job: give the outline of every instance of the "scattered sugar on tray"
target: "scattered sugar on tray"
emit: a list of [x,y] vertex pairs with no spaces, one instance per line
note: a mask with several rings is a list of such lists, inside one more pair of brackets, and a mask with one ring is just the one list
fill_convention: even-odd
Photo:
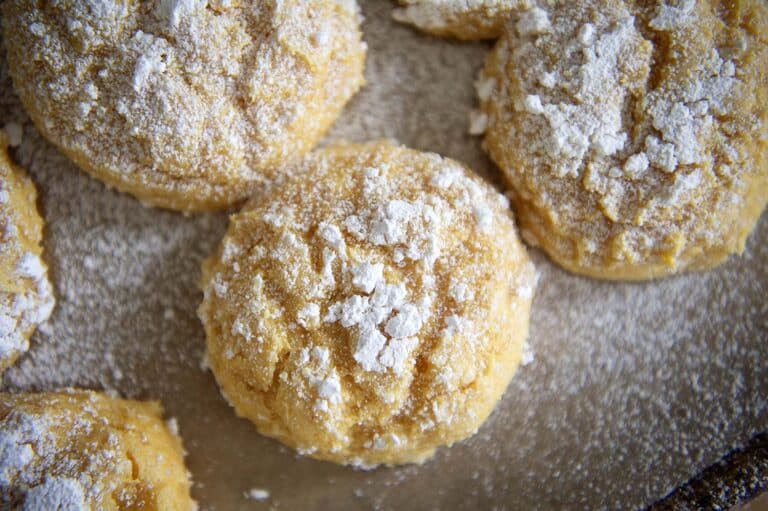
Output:
[[[537,362],[514,381],[502,405],[475,439],[441,453],[440,466],[459,467],[438,475],[452,481],[478,473],[475,498],[503,507],[498,495],[516,493],[522,506],[538,510],[543,499],[562,503],[562,487],[580,487],[580,492],[569,494],[570,504],[586,507],[644,507],[661,493],[653,488],[673,488],[757,430],[765,430],[764,418],[754,418],[755,403],[763,402],[757,377],[764,366],[757,344],[764,307],[753,300],[761,278],[751,265],[762,259],[765,228],[756,233],[752,255],[721,271],[663,281],[654,286],[612,286],[567,276],[534,251],[544,281],[538,301],[533,330]],[[111,371],[97,354],[114,345],[120,349],[119,363],[128,373],[119,388],[128,393],[149,393],[170,401],[186,396],[178,376],[196,368],[202,354],[200,328],[192,316],[198,300],[195,284],[200,260],[209,254],[227,222],[224,215],[203,215],[186,218],[140,207],[134,200],[117,196],[77,172],[33,132],[23,141],[20,157],[50,199],[43,202],[51,232],[47,243],[63,261],[56,269],[57,280],[77,283],[82,308],[66,301],[53,316],[54,337],[44,336],[21,364],[9,370],[5,380],[7,389],[109,384]],[[470,110],[471,78],[487,49],[484,45],[428,44],[423,37],[407,33],[394,45],[386,18],[392,7],[387,2],[363,4],[369,23],[367,37],[371,43],[369,86],[333,130],[337,137],[368,139],[391,133],[392,126],[399,126],[401,140],[411,145],[427,145],[464,158],[481,172],[488,167],[477,145],[450,126],[461,124]],[[355,475],[352,487],[373,507],[397,506],[396,494],[407,493],[435,476],[429,465]],[[609,464],[614,476],[597,481],[588,478],[594,471],[592,454],[608,449],[613,455]],[[690,419],[667,417],[656,406],[673,397],[689,411]],[[85,253],[90,253],[103,272],[96,276],[66,262]],[[141,303],[175,306],[179,319],[170,325],[157,320],[163,309],[143,308]],[[220,478],[192,465],[196,478],[207,484],[197,491],[204,499]],[[413,108],[404,112],[376,99],[397,90]],[[748,366],[746,388],[734,392],[720,384]],[[700,371],[702,392],[692,402],[684,379],[693,371]],[[414,502],[448,506],[455,494],[442,491],[423,499],[416,494]],[[2,93],[21,124],[27,123],[7,80]],[[221,455],[247,470],[260,470],[259,464],[238,460],[242,453],[232,447]],[[651,475],[629,453],[640,450],[659,467]],[[442,110],[423,93],[438,90],[454,107]],[[732,311],[740,321],[738,330],[723,321],[712,331],[711,318],[727,318]],[[709,304],[714,293],[724,305],[699,313],[694,305]],[[599,326],[603,342],[596,346],[591,333],[597,317],[605,319]],[[612,412],[620,407],[639,419],[620,422]],[[173,239],[171,246],[147,241],[154,232]],[[179,420],[197,420],[206,413],[195,406]],[[518,470],[533,451],[541,462]],[[559,436],[557,450],[550,447],[545,430]],[[586,415],[602,427],[589,429],[579,422]],[[240,423],[227,411],[220,428]],[[148,242],[150,249],[137,254],[130,245]],[[272,492],[290,507],[291,493]],[[326,476],[313,472],[307,476],[322,485]],[[155,340],[150,346],[127,341],[139,338]],[[641,313],[630,318],[623,313],[627,305]],[[213,385],[205,386],[204,395],[219,396]],[[101,278],[104,273],[114,274],[109,288]],[[728,430],[711,429],[716,422],[730,424]],[[139,379],[133,374],[141,369],[152,378]],[[104,320],[108,318],[144,318],[140,321]],[[100,238],[113,250],[96,246]],[[544,371],[557,364],[563,371]],[[265,485],[275,477],[265,473]],[[425,139],[424,126],[432,126]],[[415,78],[403,83],[404,74]],[[202,440],[189,431],[192,441]]]
[[179,436],[179,427],[177,419],[174,417],[170,417],[170,418],[166,420],[166,426],[171,434],[175,436]]
[[481,78],[476,81],[475,86],[477,93],[478,97],[482,102],[490,98],[497,84],[495,78],[491,77],[489,78]]
[[258,501],[263,501],[269,499],[270,493],[268,490],[260,488],[252,488],[244,493],[247,499]]
[[472,110],[470,113],[470,123],[468,133],[471,135],[481,135],[486,132],[489,120],[488,115],[478,110]]
[[526,366],[534,362],[534,353],[529,342],[524,342],[521,359],[521,365]]

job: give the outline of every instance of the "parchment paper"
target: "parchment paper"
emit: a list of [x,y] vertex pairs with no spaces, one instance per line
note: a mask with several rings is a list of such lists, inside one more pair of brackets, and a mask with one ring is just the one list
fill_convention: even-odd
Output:
[[[652,503],[757,432],[768,429],[768,247],[768,219],[763,218],[742,257],[733,257],[722,269],[644,284],[605,283],[571,275],[552,265],[540,251],[531,251],[542,276],[535,300],[530,340],[536,360],[520,370],[492,417],[475,437],[440,453],[424,465],[364,472],[303,458],[258,434],[248,421],[238,419],[219,394],[211,373],[199,369],[205,342],[195,311],[201,297],[197,289],[200,262],[215,246],[226,228],[226,214],[188,216],[144,207],[130,197],[109,190],[76,169],[33,129],[12,92],[3,61],[0,122],[20,122],[25,128],[24,142],[12,153],[36,181],[47,226],[45,256],[50,265],[59,301],[51,322],[34,337],[31,351],[4,376],[4,390],[50,389],[70,385],[114,390],[125,396],[161,400],[169,416],[177,417],[188,454],[187,462],[195,481],[194,494],[203,509],[400,510],[423,509],[457,510],[630,509]],[[364,1],[364,37],[368,43],[367,86],[350,104],[328,138],[368,139],[391,136],[412,147],[434,151],[462,160],[497,184],[498,176],[475,138],[466,135],[468,113],[474,104],[473,81],[489,45],[456,43],[421,35],[390,22],[391,3],[383,0]],[[270,498],[257,502],[243,497],[250,488],[267,489]]]

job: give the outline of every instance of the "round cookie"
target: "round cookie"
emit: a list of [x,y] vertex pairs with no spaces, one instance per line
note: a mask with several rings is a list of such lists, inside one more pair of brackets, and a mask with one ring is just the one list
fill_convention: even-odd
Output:
[[466,0],[459,2],[451,0],[400,0],[401,8],[397,8],[393,13],[393,17],[396,21],[414,26],[419,29],[435,35],[453,37],[464,40],[495,39],[501,36],[506,23],[514,13],[530,8],[533,0]]
[[42,257],[43,220],[38,213],[36,202],[36,193],[34,185],[21,169],[12,162],[7,152],[7,137],[0,131],[0,372],[13,364],[20,355],[29,349],[29,339],[38,325],[46,321],[52,312],[55,302],[51,285],[47,277],[47,269]]
[[198,312],[207,335],[208,361],[224,395],[239,414],[254,422],[259,431],[315,458],[359,466],[420,462],[432,455],[437,446],[449,445],[474,433],[493,409],[518,366],[527,333],[535,270],[518,238],[506,199],[460,164],[431,153],[421,153],[385,141],[358,145],[335,145],[312,154],[287,180],[231,217],[230,227],[216,254],[203,265],[204,300]]
[[82,169],[120,190],[134,195],[147,204],[183,211],[211,210],[231,205],[247,197],[253,187],[314,146],[362,84],[365,46],[360,37],[358,5],[352,0],[299,0],[246,2],[214,0],[160,0],[141,2],[70,0],[42,3],[29,0],[13,0],[3,4],[3,25],[10,69],[16,91],[39,130]]
[[487,127],[485,147],[504,172],[514,194],[513,201],[525,240],[544,249],[563,268],[598,278],[640,280],[717,266],[731,254],[741,252],[768,199],[768,71],[768,4],[760,0],[734,2],[685,0],[677,3],[598,0],[579,2],[559,0],[523,13],[490,54],[478,87],[483,114],[473,124]]
[[4,509],[38,510],[75,509],[121,510],[125,509],[194,510],[198,507],[190,496],[190,479],[183,462],[184,452],[173,420],[166,426],[161,417],[161,406],[156,402],[139,402],[112,398],[96,392],[71,390],[62,392],[34,394],[14,394],[0,393],[0,507]]

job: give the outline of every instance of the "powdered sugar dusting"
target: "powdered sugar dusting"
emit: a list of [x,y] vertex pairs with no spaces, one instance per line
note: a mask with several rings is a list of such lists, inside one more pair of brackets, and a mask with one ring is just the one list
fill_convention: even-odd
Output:
[[[518,366],[520,346],[527,334],[527,318],[531,297],[516,293],[520,285],[534,286],[534,273],[517,238],[506,200],[455,162],[431,153],[418,152],[384,141],[355,145],[335,145],[316,153],[293,172],[295,176],[263,197],[256,197],[233,218],[221,250],[204,265],[204,299],[198,311],[206,331],[213,371],[238,413],[254,421],[259,430],[316,457],[360,466],[421,460],[436,449],[476,429]],[[243,377],[231,370],[241,365],[257,368],[246,393],[230,385]],[[251,271],[264,277],[258,290],[247,284]],[[238,333],[242,331],[265,338],[258,346]],[[444,316],[450,316],[447,334],[442,327]],[[445,271],[448,264],[455,265],[457,276]]]
[[246,492],[245,491],[245,496],[247,499],[259,501],[267,500],[270,496],[270,491],[260,488],[252,488]]
[[[200,485],[193,490],[203,508],[248,505],[240,493],[253,486],[270,490],[269,504],[292,510],[332,500],[335,509],[451,509],[460,500],[466,507],[532,510],[573,507],[596,509],[644,508],[757,432],[768,429],[766,414],[765,301],[768,224],[764,220],[748,243],[746,254],[718,270],[639,285],[609,284],[572,276],[558,269],[538,250],[530,250],[542,278],[537,288],[530,341],[536,360],[520,370],[491,419],[472,440],[442,451],[426,465],[362,472],[302,459],[260,435],[225,404],[211,376],[198,370],[204,342],[194,311],[198,304],[199,263],[222,237],[227,221],[224,215],[186,217],[148,209],[82,175],[33,130],[5,78],[0,89],[0,112],[26,129],[17,157],[37,183],[48,228],[45,256],[58,289],[68,289],[67,298],[61,296],[46,333],[38,331],[31,351],[5,374],[5,389],[55,388],[62,385],[111,386],[126,394],[158,398],[178,420],[190,455],[187,464]],[[476,100],[472,82],[488,49],[484,44],[452,44],[389,22],[392,2],[363,1],[365,38],[370,45],[366,86],[334,128],[332,136],[362,141],[392,135],[408,145],[460,158],[494,182],[499,180],[476,140],[466,137],[466,119]],[[123,372],[121,381],[113,377],[114,368]],[[174,312],[173,320],[164,319],[166,309]],[[101,354],[114,353],[111,362]]]
[[39,129],[85,170],[118,189],[132,194],[152,205],[187,211],[208,210],[229,206],[245,199],[254,187],[275,176],[275,170],[286,161],[298,159],[314,146],[361,84],[365,47],[360,38],[355,1],[287,2],[241,2],[197,0],[157,0],[150,5],[102,0],[42,8],[30,1],[6,6],[3,18],[9,38],[9,58],[23,102],[34,114]]
[[25,494],[24,507],[24,511],[39,511],[55,509],[88,509],[83,488],[79,482],[75,479],[58,477],[49,477],[43,483],[33,487]]
[[521,36],[528,36],[541,34],[547,32],[551,27],[547,11],[538,7],[533,7],[533,8],[525,11],[521,14],[515,26],[516,29]]
[[158,8],[158,14],[170,22],[171,26],[176,27],[184,19],[190,17],[197,9],[205,8],[208,3],[207,0],[160,0]]
[[[52,394],[0,394],[0,507],[33,511],[97,509],[113,503],[121,506],[141,508],[157,504],[157,495],[167,486],[188,485],[180,458],[176,458],[175,445],[163,442],[163,423],[150,410],[129,402],[113,402],[105,395],[66,391]],[[148,439],[130,439],[138,427],[143,429],[140,435],[155,435],[155,446],[164,450],[158,452],[159,460],[139,458],[140,448],[134,443],[147,443]],[[180,497],[174,501],[180,510],[196,510],[193,502]],[[142,464],[157,463],[157,471],[163,475],[142,472]],[[134,485],[152,488],[147,493],[136,492]]]
[[[0,370],[4,369],[29,348],[29,338],[35,328],[46,321],[51,314],[55,303],[52,287],[47,277],[47,268],[42,259],[41,239],[43,231],[42,219],[38,215],[35,201],[36,195],[34,186],[22,170],[14,166],[2,146],[0,158]],[[14,137],[22,139],[17,132]]]
[[[623,279],[648,267],[648,277],[715,264],[726,253],[740,253],[756,213],[745,206],[761,185],[746,185],[766,174],[756,161],[767,113],[758,97],[765,84],[759,75],[768,59],[768,50],[726,12],[714,12],[692,0],[643,7],[630,2],[594,0],[587,2],[548,1],[518,15],[517,30],[508,32],[497,45],[477,83],[496,82],[492,92],[480,91],[481,113],[471,116],[472,132],[485,132],[489,153],[504,170],[516,195],[526,200],[523,231],[531,243],[541,245],[566,266],[590,274]],[[686,188],[675,173],[700,177],[696,188]],[[481,114],[488,120],[481,130],[477,120]],[[700,168],[700,174],[689,172],[688,166]]]
[[[135,92],[139,93],[143,92],[149,81],[153,79],[153,75],[160,75],[165,71],[167,54],[171,51],[170,47],[165,39],[161,38],[157,38],[139,31],[134,38],[145,46],[137,61],[133,76],[132,85]],[[160,79],[155,76],[154,80]]]
[[384,266],[380,263],[376,263],[372,264],[367,262],[363,262],[351,268],[353,286],[364,293],[371,293],[378,283],[382,281],[382,275]]

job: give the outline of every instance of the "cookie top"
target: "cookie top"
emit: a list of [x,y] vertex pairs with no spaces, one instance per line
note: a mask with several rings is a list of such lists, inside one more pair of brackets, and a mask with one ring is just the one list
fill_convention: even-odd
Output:
[[518,16],[493,51],[477,85],[483,114],[474,120],[478,132],[487,127],[485,146],[511,184],[524,238],[543,247],[561,266],[596,277],[640,279],[716,265],[731,253],[742,251],[746,238],[768,199],[766,148],[768,101],[768,46],[763,36],[768,30],[768,6],[760,0],[733,2],[683,0],[677,3],[606,0],[544,2]]
[[518,237],[506,199],[457,162],[384,142],[358,145],[335,145],[312,154],[287,181],[264,196],[255,197],[242,212],[232,216],[230,227],[216,254],[203,265],[204,299],[198,313],[206,329],[209,363],[224,394],[239,414],[253,420],[260,431],[314,457],[362,466],[422,461],[438,447],[472,435],[491,411],[518,366],[527,332],[535,272]]
[[172,420],[168,428],[161,418],[161,409],[158,403],[121,400],[95,392],[71,391],[36,394],[0,394],[0,508],[36,511],[63,509],[70,510],[98,509],[103,510],[146,509],[193,510],[197,508],[189,493],[190,481],[183,463],[183,450]]
[[339,114],[345,102],[361,87],[365,46],[361,39],[357,6],[353,0],[273,1],[168,0],[141,2],[70,0],[42,4],[29,0],[14,0],[3,5],[3,23],[10,70],[17,92],[39,130],[78,165],[101,180],[152,205],[185,211],[217,209],[247,198],[253,185],[279,172],[282,166],[311,149]]
[[503,32],[506,22],[516,13],[530,8],[534,0],[400,0],[401,8],[396,9],[393,13],[393,18],[397,21],[411,25],[419,29],[438,36],[447,36],[465,40],[490,39],[498,38]]
[[47,277],[47,268],[42,258],[43,220],[37,211],[35,186],[21,169],[12,162],[7,152],[7,137],[0,131],[0,372],[15,362],[19,355],[28,350],[30,337],[39,324],[47,320],[53,309],[55,301],[50,283]]

